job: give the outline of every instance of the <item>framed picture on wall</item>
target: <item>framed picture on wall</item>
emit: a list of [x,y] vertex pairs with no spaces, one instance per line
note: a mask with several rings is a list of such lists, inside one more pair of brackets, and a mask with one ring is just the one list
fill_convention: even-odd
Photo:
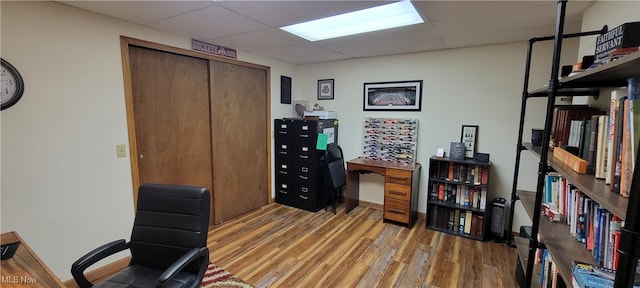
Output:
[[478,133],[478,125],[462,125],[461,138],[460,142],[464,144],[465,149],[464,154],[464,158],[474,158],[476,150],[476,141]]
[[333,100],[334,98],[334,79],[321,79],[323,80],[318,80],[317,90],[317,99],[320,100]]
[[292,96],[291,92],[292,86],[292,81],[291,77],[285,76],[281,76],[281,99],[280,103],[283,104],[291,104],[291,98]]
[[364,111],[421,111],[422,86],[423,80],[414,80],[412,81],[388,82],[364,83],[363,108]]

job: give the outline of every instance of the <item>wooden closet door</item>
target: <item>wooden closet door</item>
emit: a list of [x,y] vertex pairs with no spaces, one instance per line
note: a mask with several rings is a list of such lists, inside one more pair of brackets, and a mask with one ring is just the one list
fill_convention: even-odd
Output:
[[212,185],[211,128],[209,97],[209,73],[208,60],[134,46],[130,46],[129,50],[136,142],[140,183],[162,183],[206,186],[213,193]]
[[267,118],[267,71],[249,67],[220,62],[211,61],[211,96],[214,187],[215,224],[217,224],[264,205],[268,203],[268,161],[267,126],[269,122]]

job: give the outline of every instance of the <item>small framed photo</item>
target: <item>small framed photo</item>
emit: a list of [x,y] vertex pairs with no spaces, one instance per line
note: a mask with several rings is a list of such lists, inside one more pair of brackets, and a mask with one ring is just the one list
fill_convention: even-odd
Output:
[[363,111],[421,111],[422,87],[423,80],[414,80],[412,81],[386,82],[368,83],[364,83]]
[[321,79],[323,80],[318,80],[317,91],[317,99],[320,100],[333,100],[334,98],[334,79]]
[[476,150],[476,141],[478,134],[478,130],[479,126],[475,125],[462,125],[461,138],[460,142],[464,143],[465,150],[464,154],[464,158],[474,158]]

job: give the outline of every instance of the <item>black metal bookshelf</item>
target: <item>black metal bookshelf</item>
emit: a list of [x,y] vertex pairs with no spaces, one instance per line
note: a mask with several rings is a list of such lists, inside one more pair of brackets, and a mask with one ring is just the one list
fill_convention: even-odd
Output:
[[[615,288],[633,287],[636,266],[640,253],[636,243],[640,242],[640,220],[637,212],[640,208],[640,161],[636,161],[631,188],[632,193],[629,198],[624,198],[608,189],[603,180],[598,180],[592,175],[577,174],[566,166],[554,160],[548,146],[551,131],[553,111],[556,96],[572,95],[581,96],[598,96],[600,88],[626,86],[626,78],[640,77],[640,52],[635,52],[617,60],[560,80],[558,76],[561,48],[563,39],[568,38],[598,35],[607,31],[606,25],[602,30],[569,34],[563,34],[567,0],[559,0],[558,5],[556,27],[556,34],[552,36],[531,39],[528,47],[524,81],[514,175],[508,228],[512,230],[515,202],[520,200],[532,220],[531,239],[509,239],[509,245],[518,247],[519,255],[528,250],[527,257],[520,256],[522,263],[526,265],[524,287],[531,287],[534,270],[534,261],[526,261],[534,258],[536,249],[545,247],[553,256],[565,282],[571,282],[571,269],[573,260],[595,263],[593,256],[570,236],[567,224],[553,223],[541,216],[540,210],[545,174],[552,169],[564,176],[591,198],[609,211],[625,221],[618,250],[619,256],[615,282]],[[531,57],[534,42],[554,40],[554,48],[550,81],[547,86],[530,92],[528,87]],[[522,142],[526,106],[527,100],[534,97],[547,97],[547,102],[545,123],[541,148]],[[517,189],[521,152],[529,150],[540,158],[536,188],[534,192],[521,191]],[[544,245],[536,239],[539,233],[544,240]]]

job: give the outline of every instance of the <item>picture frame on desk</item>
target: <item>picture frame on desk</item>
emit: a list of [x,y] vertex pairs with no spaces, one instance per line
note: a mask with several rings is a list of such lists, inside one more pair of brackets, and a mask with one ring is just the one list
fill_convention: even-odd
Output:
[[363,111],[421,111],[422,88],[423,80],[413,80],[411,81],[381,82],[369,83],[364,83],[363,106]]
[[476,141],[478,133],[479,126],[475,125],[462,125],[460,142],[464,143],[465,149],[464,158],[474,158],[476,150]]

